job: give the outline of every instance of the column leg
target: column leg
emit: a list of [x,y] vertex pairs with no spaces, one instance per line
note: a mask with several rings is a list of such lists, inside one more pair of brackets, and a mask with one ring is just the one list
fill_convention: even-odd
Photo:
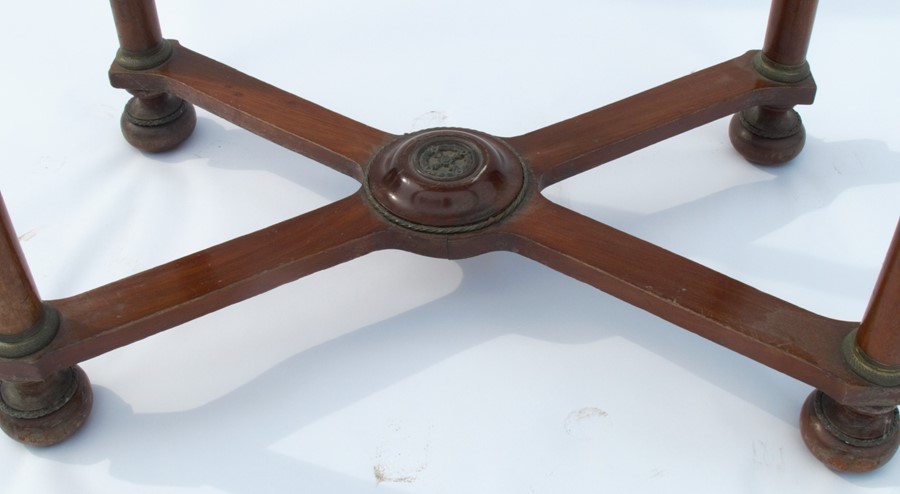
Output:
[[[189,137],[193,131],[196,123],[196,114],[192,104],[169,94],[135,90],[129,91],[134,97],[127,103],[121,119],[121,126],[124,137],[133,146],[148,152],[161,152],[173,149]],[[145,70],[164,64],[173,54],[171,44],[162,37],[158,16],[154,0],[110,0],[120,45],[115,61],[119,66],[131,70]]]
[[893,240],[865,315],[854,339],[849,339],[845,348],[845,355],[849,364],[858,374],[875,383],[887,387],[900,386],[900,223],[898,223]]
[[[841,404],[817,390],[807,401],[801,414],[801,429],[805,442],[815,456],[833,469],[850,472],[865,472],[879,467],[891,459],[900,446],[900,415],[896,406],[856,407]],[[860,327],[849,335],[844,344],[844,356],[847,363],[857,374],[875,384],[886,387],[900,386],[900,274],[900,224],[898,224],[894,238],[869,305]]]
[[[58,372],[42,381],[28,382],[16,380],[14,376],[0,376],[0,428],[10,436],[23,443],[45,446],[60,442],[75,433],[85,422],[92,406],[92,393],[89,381],[81,369],[76,366]],[[59,319],[54,308],[41,302],[26,264],[4,203],[0,195],[0,358],[22,358],[39,351],[51,341],[57,332]]]
[[[818,0],[773,0],[763,49],[757,56],[755,67],[764,77],[785,83],[797,83],[811,76],[806,57],[817,7]],[[746,109],[734,116],[729,127],[729,135],[734,148],[750,162],[766,165],[777,165],[785,163],[796,157],[804,147],[806,133],[798,113],[791,107],[756,106]]]

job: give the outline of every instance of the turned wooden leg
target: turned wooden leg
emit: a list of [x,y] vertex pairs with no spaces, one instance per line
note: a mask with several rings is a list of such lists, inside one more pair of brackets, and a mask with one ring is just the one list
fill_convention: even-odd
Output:
[[[896,406],[854,407],[841,404],[817,391],[808,399],[801,416],[801,428],[804,439],[812,452],[829,467],[842,471],[855,472],[869,471],[886,463],[900,447],[900,416]],[[868,308],[860,327],[845,339],[843,351],[846,362],[858,375],[875,384],[885,387],[900,387],[900,225],[899,223]]]
[[[756,70],[765,77],[783,83],[797,83],[811,76],[806,57],[817,6],[818,0],[773,0],[764,46],[755,61]],[[782,164],[796,157],[801,151],[805,143],[806,133],[799,114],[791,107],[756,106],[744,110],[734,115],[729,128],[729,135],[734,148],[750,162],[766,165]]]
[[[23,443],[44,446],[55,444],[69,437],[83,425],[91,411],[92,393],[89,382],[83,371],[78,366],[61,370],[41,381],[22,381],[13,376],[0,375],[0,428],[10,436]],[[20,248],[3,201],[0,196],[0,358],[11,359],[25,357],[43,349],[55,337],[59,324],[58,315],[53,308],[41,302]]]
[[[121,119],[122,132],[128,142],[139,149],[150,152],[163,152],[174,148],[187,139],[193,131],[196,123],[196,113],[192,104],[169,94],[130,90],[133,98],[127,103]],[[154,0],[110,0],[120,45],[115,62],[123,68],[136,71],[149,69],[164,64],[172,54],[172,45],[162,37]]]
[[848,363],[855,372],[873,383],[886,387],[900,386],[900,223],[898,223],[895,233],[870,302],[860,327],[845,343],[845,357]]

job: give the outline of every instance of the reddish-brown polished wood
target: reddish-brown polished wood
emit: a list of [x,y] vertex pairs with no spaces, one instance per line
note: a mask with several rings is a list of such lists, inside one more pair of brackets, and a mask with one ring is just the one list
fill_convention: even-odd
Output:
[[790,107],[756,106],[735,114],[729,125],[729,137],[734,148],[749,162],[761,165],[781,165],[789,162],[799,155],[805,145],[806,132],[798,113]]
[[309,274],[394,244],[402,245],[402,241],[391,241],[388,223],[371,211],[360,193],[314,211],[71,298],[49,302],[62,314],[58,337],[37,357],[14,360],[0,359],[0,376],[7,380],[29,381],[43,379],[59,368],[67,367],[266,291]]
[[895,368],[900,372],[900,223],[898,223],[896,231],[888,252],[869,305],[857,334],[857,343],[862,351],[869,357],[883,365]]
[[[763,50],[754,61],[754,67],[764,78],[790,84],[799,84],[812,78],[806,57],[816,12],[817,0],[775,0],[772,4]],[[735,149],[751,163],[763,165],[780,165],[791,161],[802,151],[806,141],[806,132],[799,115],[793,108],[793,104],[768,103],[744,109],[734,115],[729,127],[729,137]]]
[[196,125],[196,113],[193,106],[181,99],[166,93],[150,94],[143,94],[132,98],[126,105],[120,120],[120,124],[124,138],[133,146],[149,153],[160,153],[174,149],[186,140],[192,133]]
[[61,369],[41,381],[21,382],[0,381],[0,399],[2,403],[0,410],[0,428],[9,436],[21,442],[36,446],[49,446],[57,444],[67,439],[81,429],[86,422],[92,408],[93,396],[89,379],[79,365],[71,368]]
[[500,218],[513,207],[523,191],[525,180],[523,164],[513,150],[501,140],[480,132],[462,129],[431,129],[399,138],[376,153],[367,170],[366,189],[374,204],[391,219],[414,229],[444,233],[475,230]]
[[[0,429],[14,439],[31,445],[48,446],[64,441],[84,425],[92,406],[92,392],[88,379],[82,370],[76,366],[57,366],[54,370],[28,382],[17,382],[12,375],[0,372]],[[45,308],[38,294],[10,221],[4,200],[0,195],[0,353],[10,361],[34,356],[57,334],[56,313],[52,308]]]
[[363,181],[363,167],[374,151],[396,137],[331,111],[185,48],[173,41],[174,54],[166,64],[157,68],[143,71],[129,71],[114,64],[110,70],[110,79],[113,87],[168,92],[193,103],[273,142],[318,161],[358,180]]
[[536,198],[504,227],[504,231],[516,236],[507,249],[526,256],[742,354],[825,391],[842,402],[872,405],[891,405],[900,402],[900,389],[886,389],[871,385],[849,370],[841,358],[842,341],[858,323],[833,320],[805,310],[654,245],[595,221],[541,198]]
[[[196,124],[196,115],[193,105],[164,91],[156,91],[149,88],[131,87],[128,91],[135,96],[126,104],[120,122],[121,130],[126,140],[136,148],[152,153],[165,152],[178,146],[192,134]],[[111,0],[113,15],[120,41],[120,48],[114,61],[114,65],[131,70],[145,70],[155,68],[167,62],[173,53],[171,43],[162,38],[155,3],[151,0]]]
[[17,335],[26,331],[36,324],[42,314],[42,305],[29,269],[27,265],[5,204],[0,194],[0,336],[8,336]]
[[792,85],[782,84],[761,77],[752,67],[753,51],[734,59],[665,84],[615,103],[573,118],[509,140],[530,165],[541,187],[545,187],[683,132],[756,105],[788,105],[813,103],[817,86],[811,80]]
[[774,0],[771,7],[768,27],[762,52],[771,60],[777,63],[790,66],[803,64],[805,62],[812,31],[814,18],[817,10],[818,0]]
[[[779,66],[760,67],[760,60],[791,66],[804,64],[817,1],[774,0],[762,58],[754,51],[577,117],[517,137],[502,139],[475,131],[441,129],[399,138],[318,106],[160,37],[153,1],[111,1],[123,50],[139,53],[133,58],[118,57],[109,72],[112,84],[139,96],[126,120],[152,137],[137,139],[139,148],[160,137],[178,145],[190,132],[186,123],[158,125],[157,114],[175,115],[184,99],[264,137],[357,179],[364,187],[356,194],[306,214],[76,296],[49,302],[60,313],[59,333],[44,349],[20,358],[0,358],[0,393],[21,410],[40,407],[80,374],[70,369],[76,364],[307,275],[380,249],[393,248],[452,260],[497,250],[517,252],[817,388],[800,421],[812,452],[832,467],[857,472],[883,464],[896,448],[896,406],[900,401],[900,386],[886,386],[860,376],[845,361],[845,343],[857,328],[859,349],[885,366],[900,364],[897,316],[900,299],[900,254],[896,238],[863,324],[829,319],[793,305],[694,262],[548,201],[540,192],[544,187],[721,117],[740,112],[745,157],[762,150],[761,161],[780,162],[802,147],[799,119],[790,107],[812,103],[817,87],[810,76],[794,79]],[[18,331],[34,323],[42,308],[4,211],[0,249],[0,323]],[[89,409],[89,394],[74,397],[69,420],[80,426]],[[14,420],[15,410],[0,419],[7,430],[39,430],[47,425]],[[78,393],[90,392],[85,378]],[[863,463],[846,460],[867,455]],[[401,181],[413,189],[398,188]]]
[[800,419],[801,436],[812,454],[830,468],[839,472],[860,473],[868,472],[884,465],[895,455],[900,445],[900,416],[895,405],[880,407],[868,407],[862,408],[843,405],[820,391],[813,391],[802,407]]
[[144,52],[155,49],[163,40],[155,0],[110,0],[111,7],[116,24],[118,37],[121,49],[136,53]]

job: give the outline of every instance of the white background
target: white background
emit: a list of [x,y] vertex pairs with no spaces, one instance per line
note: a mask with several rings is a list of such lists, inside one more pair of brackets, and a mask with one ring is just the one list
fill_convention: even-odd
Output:
[[[898,492],[900,459],[870,475],[835,475],[811,457],[800,440],[796,416],[811,388],[519,256],[499,252],[453,263],[388,250],[333,268],[83,364],[94,385],[95,408],[84,430],[57,448],[35,449],[0,439],[0,493],[250,493],[269,492],[556,493],[567,492]],[[519,134],[590,110],[761,46],[769,7],[765,0],[326,1],[159,1],[164,34],[191,48],[362,122],[397,134],[434,126],[462,126],[502,135]],[[5,6],[0,26],[3,49],[0,185],[43,298],[66,297],[305,212],[355,192],[356,182],[200,111],[196,134],[176,152],[151,156],[132,149],[119,137],[118,118],[128,94],[109,87],[105,74],[117,46],[108,4],[99,2],[18,2]],[[788,167],[765,168],[748,165],[730,148],[723,119],[559,184],[546,192],[553,200],[826,316],[860,320],[900,213],[900,150],[897,48],[900,44],[900,4],[894,0],[821,1],[809,57],[820,89],[816,105],[801,109],[809,136],[805,153]]]

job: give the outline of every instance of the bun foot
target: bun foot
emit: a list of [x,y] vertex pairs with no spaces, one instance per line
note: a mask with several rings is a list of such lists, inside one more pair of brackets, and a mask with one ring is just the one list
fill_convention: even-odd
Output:
[[851,473],[863,473],[879,468],[891,459],[900,445],[900,416],[896,407],[855,408],[840,404],[822,392],[817,390],[810,395],[803,406],[800,419],[800,428],[803,439],[810,451],[827,466],[835,471]]
[[80,367],[76,366],[61,371],[44,381],[23,383],[15,382],[0,382],[0,427],[10,437],[22,443],[35,446],[50,446],[61,442],[71,436],[83,426],[92,408],[93,397],[90,383],[86,375]]
[[196,125],[196,113],[193,105],[177,97],[165,93],[146,97],[134,97],[127,103],[121,118],[121,128],[126,141],[136,148],[153,153],[168,151],[176,147],[186,140],[192,133]]
[[734,148],[746,159],[752,163],[763,165],[781,165],[795,158],[802,150],[805,144],[806,134],[799,114],[792,109],[786,109],[757,106],[746,109],[734,115],[729,125],[729,137]]

